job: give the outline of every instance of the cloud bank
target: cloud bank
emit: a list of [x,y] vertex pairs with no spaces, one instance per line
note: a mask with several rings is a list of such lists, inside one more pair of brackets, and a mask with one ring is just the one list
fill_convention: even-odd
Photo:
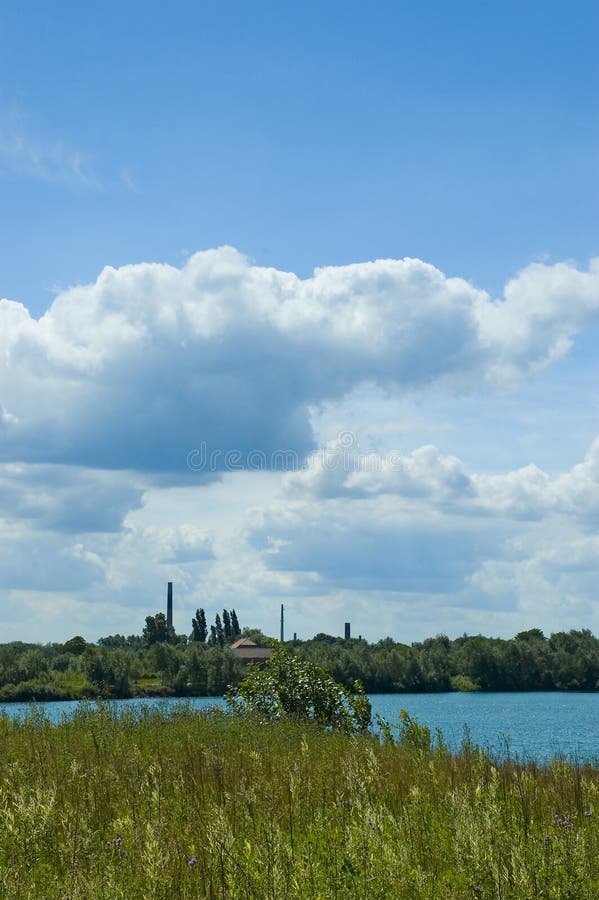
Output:
[[[568,352],[574,336],[599,320],[599,261],[583,271],[570,264],[528,266],[508,283],[500,300],[417,259],[390,260],[317,270],[311,278],[254,266],[231,247],[196,254],[181,268],[147,263],[103,271],[94,284],[73,287],[57,296],[48,312],[36,321],[20,303],[0,300],[0,582],[6,620],[40,603],[45,610],[39,638],[68,636],[72,614],[91,639],[111,630],[135,630],[162,602],[162,585],[176,581],[182,630],[197,605],[237,608],[244,620],[269,629],[269,616],[281,601],[320,629],[357,617],[370,638],[410,621],[417,634],[490,627],[507,633],[541,622],[556,626],[594,625],[594,593],[599,571],[595,531],[599,517],[599,440],[579,464],[557,474],[530,464],[508,471],[488,472],[482,451],[472,465],[431,445],[392,454],[363,453],[344,440],[317,451],[312,426],[315,408],[338,404],[363,384],[377,385],[397,397],[403,392],[470,392],[500,390],[530,378]],[[222,473],[189,471],[188,456],[202,442],[221,468],[227,451],[239,450],[237,469],[257,450],[268,460],[287,450],[306,468],[268,476],[268,493],[259,471],[214,481]],[[366,409],[358,424],[375,435],[380,424]],[[53,606],[71,612],[51,627]],[[374,608],[380,613],[374,633],[368,627]],[[245,478],[245,501],[235,494]]]
[[473,472],[457,457],[444,455],[433,445],[422,446],[406,456],[398,452],[382,456],[372,452],[366,453],[334,443],[310,456],[304,469],[286,474],[284,485],[289,498],[368,500],[379,497],[392,496],[404,505],[414,504],[461,516],[490,516],[521,520],[540,520],[552,514],[571,517],[592,528],[599,522],[599,437],[589,449],[584,460],[565,473],[551,475],[533,464],[505,473],[494,474]]
[[340,397],[366,381],[394,390],[409,390],[437,383],[449,389],[472,390],[483,384],[506,386],[526,378],[567,353],[574,335],[599,320],[599,260],[593,260],[587,272],[566,263],[529,266],[507,284],[504,298],[496,301],[461,278],[449,278],[432,266],[415,259],[391,260],[319,269],[304,281],[291,273],[253,266],[236,250],[226,247],[193,255],[182,269],[156,263],[104,269],[95,283],[72,288],[58,295],[45,315],[36,321],[20,303],[0,300],[0,460],[5,462],[52,463],[109,469],[133,469],[156,473],[183,473],[188,453],[204,441],[210,450],[258,449],[268,454],[289,448],[304,456],[314,449],[309,408]]
[[[409,454],[361,454],[333,445],[311,457],[305,470],[284,476],[281,496],[249,517],[246,537],[270,570],[292,576],[301,594],[326,598],[345,592],[345,608],[356,608],[359,598],[369,597],[391,619],[403,605],[402,615],[414,616],[414,609],[421,609],[423,621],[436,611],[439,629],[470,628],[478,615],[483,630],[502,619],[513,622],[512,629],[550,622],[550,627],[588,627],[596,622],[596,585],[599,574],[599,540],[595,534],[599,513],[599,443],[596,439],[582,462],[564,473],[550,474],[533,465],[502,473],[473,472],[457,457],[444,456],[434,446],[424,446]],[[484,610],[488,616],[487,624],[479,617]]]

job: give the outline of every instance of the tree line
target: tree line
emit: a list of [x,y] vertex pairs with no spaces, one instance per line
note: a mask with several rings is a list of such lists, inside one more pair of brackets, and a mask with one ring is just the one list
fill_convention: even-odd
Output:
[[464,635],[454,640],[442,635],[408,645],[386,638],[372,645],[362,640],[346,640],[322,634],[297,646],[297,650],[332,674],[340,682],[348,686],[358,678],[370,693],[438,692],[455,690],[498,691],[574,690],[589,691],[599,690],[599,640],[586,629],[555,633],[547,638],[539,628],[518,633],[513,639],[504,639]]
[[[92,643],[77,635],[64,643],[38,644],[15,642],[0,645],[0,701],[66,699],[140,696],[219,696],[242,679],[244,668],[229,647],[241,635],[250,637],[260,646],[276,643],[256,629],[241,628],[235,610],[223,610],[208,626],[204,609],[197,609],[188,634],[177,634],[168,626],[163,612],[147,618],[141,635],[110,635]],[[538,629],[529,629],[508,640],[480,636],[462,636],[452,640],[443,635],[407,645],[388,638],[373,643],[318,633],[312,640],[286,642],[289,650],[331,674],[339,682],[349,688],[359,679],[368,693],[436,692],[462,690],[482,691],[599,690],[599,641],[588,629],[554,633],[547,637]]]
[[[207,627],[205,610],[197,609],[192,621],[191,634],[177,634],[162,611],[147,617],[141,634],[124,635],[115,634],[100,638],[94,644],[77,635],[64,643],[34,644],[23,642],[0,644],[0,701],[53,700],[94,698],[123,698],[135,696],[222,696],[229,685],[239,683],[244,668],[229,651],[229,647],[242,633],[235,610],[223,609],[222,614],[217,613],[213,624]],[[245,629],[259,643],[265,644],[268,639],[258,631]]]

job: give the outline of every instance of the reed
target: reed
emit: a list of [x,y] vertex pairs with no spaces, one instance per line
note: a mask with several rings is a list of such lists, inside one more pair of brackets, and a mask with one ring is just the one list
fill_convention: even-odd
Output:
[[350,736],[296,724],[265,724],[219,710],[197,713],[188,708],[128,710],[119,715],[114,705],[83,705],[73,718],[55,725],[36,712],[23,721],[0,718],[0,896],[10,898],[138,900],[185,898],[438,898],[596,898],[599,894],[599,769],[558,760],[545,767],[509,761],[500,764],[467,742],[460,753],[451,755],[439,740],[431,745],[420,727],[405,720],[398,737]]

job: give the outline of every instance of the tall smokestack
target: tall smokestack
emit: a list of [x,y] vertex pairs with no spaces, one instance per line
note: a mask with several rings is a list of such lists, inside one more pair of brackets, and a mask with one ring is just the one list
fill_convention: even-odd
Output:
[[351,623],[347,622],[345,624],[345,639],[348,640],[351,638]]
[[167,587],[167,627],[172,627],[173,621],[173,586],[172,582],[168,582]]
[[281,604],[280,625],[280,640],[282,644],[284,641],[284,606],[285,605]]

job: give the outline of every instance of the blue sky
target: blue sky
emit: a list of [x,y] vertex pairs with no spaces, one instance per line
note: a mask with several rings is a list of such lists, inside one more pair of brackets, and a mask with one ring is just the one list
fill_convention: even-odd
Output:
[[[286,602],[289,622],[314,622],[311,631],[338,630],[348,617],[369,638],[389,632],[413,640],[442,630],[512,634],[520,627],[599,627],[592,580],[599,566],[593,529],[597,424],[598,280],[589,261],[599,255],[598,7],[592,3],[388,3],[106,2],[93,9],[69,2],[23,3],[0,6],[0,296],[8,299],[0,325],[0,349],[7,348],[0,386],[0,521],[7,537],[0,555],[0,590],[6,634],[25,638],[39,621],[40,638],[139,630],[144,616],[162,603],[162,583],[172,577],[178,586],[181,631],[196,606],[236,605],[244,620],[275,632],[278,603]],[[190,473],[186,456],[204,440],[215,449],[261,453],[290,448],[308,468],[302,474],[273,472]],[[354,469],[329,483],[321,447],[337,452],[341,431],[351,431],[361,450],[377,455],[365,487]],[[387,479],[385,459],[397,450],[403,460]],[[429,263],[399,266],[372,262],[406,258]],[[195,256],[226,244],[238,250]],[[316,266],[329,274],[310,280]]]
[[[104,3],[92,12],[79,3],[5,3],[0,11],[1,103],[6,132],[22,135],[42,157],[58,145],[63,148],[62,164],[47,160],[48,178],[23,179],[4,159],[2,247],[3,292],[39,312],[50,303],[52,287],[92,280],[103,266],[150,260],[178,261],[182,252],[230,243],[261,263],[307,275],[317,265],[346,263],[382,257],[418,256],[495,292],[519,268],[540,257],[587,259],[596,250],[598,184],[596,87],[599,70],[595,42],[599,13],[595,3],[521,3],[196,3]],[[84,159],[84,176],[69,171],[69,153]]]

